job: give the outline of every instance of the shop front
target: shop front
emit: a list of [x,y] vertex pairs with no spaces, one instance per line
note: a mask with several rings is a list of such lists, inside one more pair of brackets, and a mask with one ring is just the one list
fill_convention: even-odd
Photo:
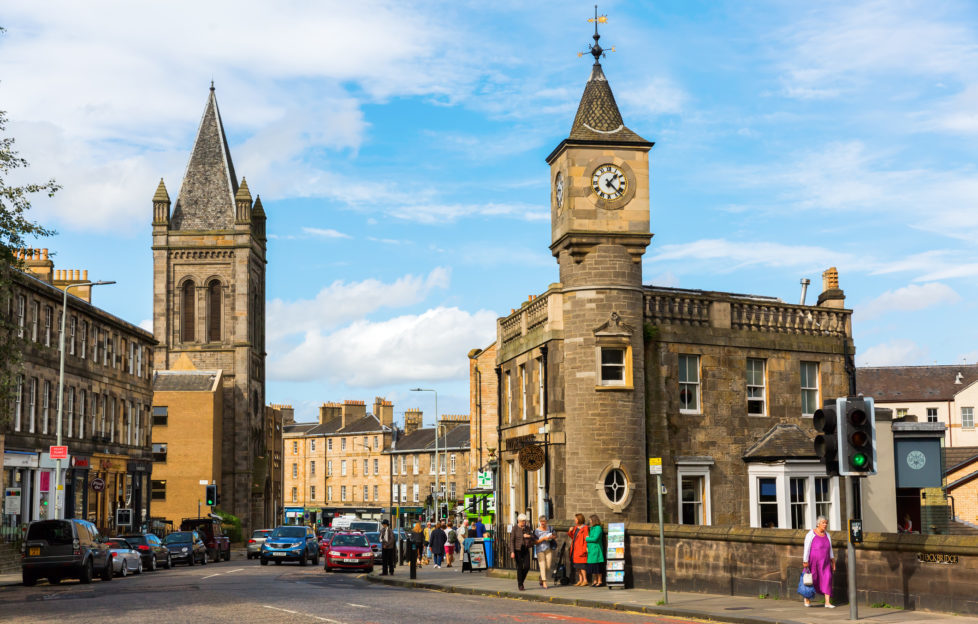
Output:
[[285,507],[285,523],[289,525],[299,525],[304,524],[304,508],[300,507]]
[[91,458],[91,468],[89,472],[86,519],[96,525],[103,534],[116,534],[116,510],[122,508],[131,508],[133,486],[132,476],[128,471],[128,456],[101,453],[94,453]]
[[89,474],[92,460],[90,456],[72,455],[70,460],[65,482],[65,517],[85,519],[87,515],[88,499],[90,490],[89,485]]
[[0,530],[0,541],[15,541],[21,538],[22,528],[36,517],[39,463],[39,454],[34,452],[6,449],[3,456],[4,483],[3,518]]
[[147,522],[150,517],[150,482],[152,471],[152,461],[131,460],[126,463],[129,485],[126,507],[132,510],[133,529],[148,530]]

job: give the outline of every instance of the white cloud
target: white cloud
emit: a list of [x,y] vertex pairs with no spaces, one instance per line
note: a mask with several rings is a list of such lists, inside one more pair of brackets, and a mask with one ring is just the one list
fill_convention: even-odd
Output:
[[863,353],[857,353],[857,366],[889,366],[921,364],[927,360],[928,353],[927,349],[908,339],[896,339],[867,348]]
[[683,112],[689,98],[684,90],[669,79],[661,76],[657,76],[636,85],[625,84],[616,90],[620,94],[620,100],[629,108],[628,113],[647,117],[665,114],[679,114]]
[[411,381],[435,381],[465,378],[469,366],[465,354],[469,348],[489,343],[495,336],[496,314],[486,310],[471,313],[454,308],[437,307],[418,315],[404,315],[380,322],[360,320],[332,333],[313,331],[307,332],[302,343],[269,363],[269,377],[276,380],[341,382],[349,386],[372,387]]
[[319,237],[330,239],[348,239],[353,238],[349,235],[338,231],[334,229],[328,229],[308,227],[303,227],[302,230],[304,233]]
[[947,285],[936,282],[921,284],[912,284],[902,288],[885,292],[874,299],[857,307],[855,311],[855,316],[859,321],[875,318],[890,311],[914,311],[936,306],[953,304],[961,300],[960,295]]
[[845,264],[850,257],[834,250],[812,246],[788,245],[780,243],[753,241],[731,241],[723,239],[703,239],[684,244],[660,245],[646,263],[652,270],[655,262],[690,260],[706,262],[717,272],[730,272],[750,266],[798,267],[808,271],[820,271],[831,264],[838,265]]
[[141,328],[152,333],[154,329],[153,319],[145,319],[140,321],[138,325]]

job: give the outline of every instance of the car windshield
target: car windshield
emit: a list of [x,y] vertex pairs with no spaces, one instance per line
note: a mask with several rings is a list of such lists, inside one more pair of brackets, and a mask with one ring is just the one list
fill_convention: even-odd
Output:
[[368,531],[373,530],[377,528],[377,522],[352,522],[350,526],[350,530],[355,531]]
[[125,540],[131,544],[142,545],[146,545],[147,541],[144,536],[125,536]]
[[130,544],[125,540],[113,539],[105,541],[109,548],[116,549],[131,549]]
[[364,534],[370,542],[379,543],[380,541],[380,532],[368,532]]
[[164,544],[185,543],[192,543],[192,534],[185,532],[179,532],[177,533],[172,533],[166,536],[163,541]]
[[305,527],[277,527],[270,536],[273,538],[304,538],[308,532]]
[[331,546],[338,547],[344,546],[363,547],[369,547],[366,538],[362,535],[335,535],[331,542]]
[[256,530],[253,534],[252,538],[267,538],[271,532],[270,530]]
[[31,524],[28,531],[27,540],[43,540],[47,541],[49,545],[60,545],[71,544],[74,538],[70,522],[58,520],[42,521]]

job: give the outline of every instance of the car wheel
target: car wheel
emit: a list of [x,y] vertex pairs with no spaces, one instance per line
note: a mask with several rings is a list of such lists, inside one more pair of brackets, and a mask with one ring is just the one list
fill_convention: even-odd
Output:
[[226,561],[230,561],[231,557],[231,555],[230,544],[229,547],[226,549],[225,554],[224,560]]
[[93,565],[91,560],[89,559],[83,566],[79,576],[79,580],[81,584],[90,584],[94,575],[93,570]]
[[172,561],[172,557],[168,552],[166,562],[166,566],[165,564],[166,569],[171,569],[173,564]]
[[263,567],[264,566],[268,565],[268,560],[264,558],[262,558],[260,559],[260,563]]
[[111,557],[107,557],[107,561],[106,561],[101,573],[100,577],[102,581],[112,581],[114,572],[113,569],[113,565]]
[[23,585],[28,586],[33,586],[36,584],[37,580],[33,573],[24,570],[22,573],[22,579]]
[[151,571],[155,571],[158,569],[157,564],[157,559],[155,554],[151,557],[150,568]]
[[314,565],[318,566],[320,557],[318,551],[314,554],[313,565]]
[[306,566],[307,564],[307,553],[303,552],[302,556],[300,557],[299,564],[301,566]]
[[280,565],[282,564],[282,560],[280,559],[278,559],[275,561],[276,565]]
[[56,575],[53,575],[48,577],[48,582],[52,585],[56,585],[60,584],[61,580],[62,580],[60,576]]
[[196,563],[196,555],[192,552],[188,559],[188,565],[193,567]]
[[204,551],[202,559],[202,565],[206,565],[208,562],[208,555],[206,551]]
[[142,559],[141,556],[138,560],[137,564],[137,568],[135,572],[137,574],[141,574],[143,571]]
[[121,569],[119,575],[124,578],[128,575],[128,567],[127,563],[123,560],[121,567]]

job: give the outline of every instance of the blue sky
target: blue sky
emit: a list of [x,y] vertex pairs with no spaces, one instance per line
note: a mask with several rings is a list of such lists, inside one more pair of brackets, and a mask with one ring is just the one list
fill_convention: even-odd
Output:
[[[57,268],[89,269],[91,277],[119,282],[96,291],[96,303],[129,321],[151,327],[150,201],[161,176],[175,197],[212,78],[238,172],[262,198],[268,217],[268,400],[295,405],[300,419],[312,419],[320,402],[386,396],[398,415],[411,406],[433,413],[432,397],[407,391],[417,385],[439,389],[440,412],[467,412],[467,351],[493,341],[495,319],[558,278],[549,246],[549,170],[543,159],[569,131],[591,62],[576,55],[590,44],[592,4],[561,2],[285,2],[38,2],[6,1],[0,41],[0,101],[33,179],[56,178],[65,188],[54,200],[36,199],[34,215],[59,233],[37,244],[55,250]],[[859,365],[978,362],[975,322],[978,218],[978,5],[968,2],[699,2],[677,1],[602,3],[609,24],[603,27],[604,67],[628,127],[652,141],[652,242],[643,262],[646,283],[771,295],[796,303],[802,276],[812,280],[809,302],[820,289],[822,269],[837,265],[853,318]]]

